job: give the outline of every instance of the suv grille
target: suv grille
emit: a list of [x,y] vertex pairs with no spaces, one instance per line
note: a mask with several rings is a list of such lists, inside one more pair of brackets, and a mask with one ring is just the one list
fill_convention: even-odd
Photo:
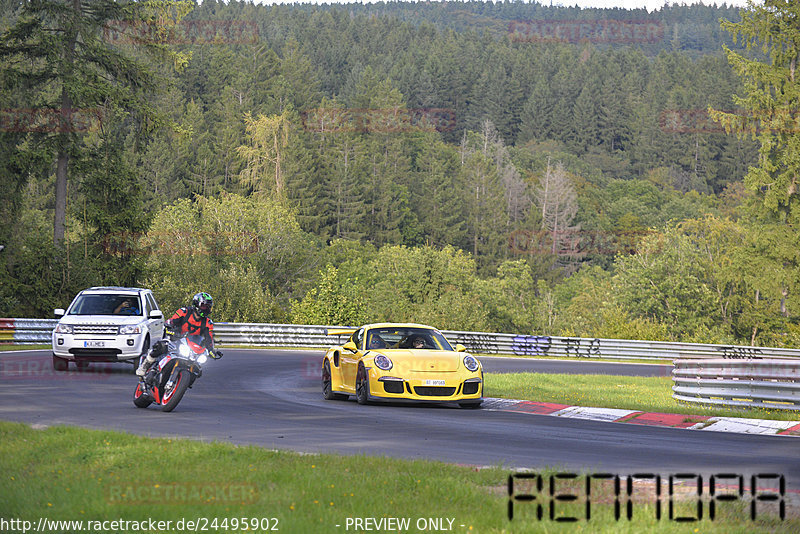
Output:
[[79,335],[118,335],[118,327],[114,325],[74,325],[73,330],[74,334]]
[[428,386],[422,386],[420,387],[415,387],[414,389],[417,395],[424,396],[452,396],[455,391],[455,387]]
[[68,351],[78,359],[88,361],[117,361],[117,357],[122,352],[118,349],[113,348],[95,349],[73,348]]

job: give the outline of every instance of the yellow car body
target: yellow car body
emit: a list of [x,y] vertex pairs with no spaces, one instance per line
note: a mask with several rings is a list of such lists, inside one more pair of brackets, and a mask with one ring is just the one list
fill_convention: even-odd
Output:
[[407,400],[434,402],[456,402],[463,407],[479,407],[483,399],[483,372],[480,362],[460,345],[453,347],[439,331],[429,326],[411,323],[379,323],[366,325],[356,329],[328,329],[328,335],[349,334],[349,338],[342,346],[334,346],[327,350],[322,366],[323,397],[329,400],[344,399],[352,395],[361,405],[376,400],[394,401]]

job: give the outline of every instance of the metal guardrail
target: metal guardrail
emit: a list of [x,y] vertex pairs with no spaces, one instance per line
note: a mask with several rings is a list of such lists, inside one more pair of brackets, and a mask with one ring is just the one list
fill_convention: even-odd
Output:
[[593,338],[561,337],[554,336],[442,331],[451,342],[464,344],[470,351],[485,354],[502,354],[555,357],[672,360],[679,358],[720,358],[731,359],[754,358],[800,358],[800,349],[793,349],[672,342]]
[[[671,360],[680,359],[725,359],[800,358],[800,350],[777,348],[652,341],[565,337],[538,335],[453,331],[442,331],[449,341],[463,345],[471,352],[482,354],[498,354],[549,357]],[[326,334],[327,328],[343,328],[335,326],[246,323],[222,323],[215,323],[215,339],[222,344],[234,344],[282,347],[327,347],[342,343],[347,336],[330,336]],[[0,342],[49,344],[57,319],[0,319]]]
[[223,344],[237,344],[279,347],[283,346],[294,347],[326,347],[343,343],[348,336],[327,336],[327,328],[338,328],[333,326],[245,323],[214,323],[214,341]]
[[703,359],[699,360],[686,359],[675,361],[672,373],[673,381],[673,399],[695,403],[736,407],[752,407],[789,410],[800,410],[800,361],[769,359],[735,360],[723,359]]
[[51,334],[59,319],[12,319],[0,318],[0,343],[29,344],[51,343]]

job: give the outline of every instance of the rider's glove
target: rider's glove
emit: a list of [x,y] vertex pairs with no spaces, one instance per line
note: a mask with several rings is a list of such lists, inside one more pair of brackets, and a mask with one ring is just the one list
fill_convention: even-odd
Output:
[[211,351],[212,357],[214,359],[220,359],[223,357],[223,353],[222,351],[217,349],[218,350]]
[[164,338],[172,338],[175,336],[176,332],[171,320],[169,320],[164,323]]

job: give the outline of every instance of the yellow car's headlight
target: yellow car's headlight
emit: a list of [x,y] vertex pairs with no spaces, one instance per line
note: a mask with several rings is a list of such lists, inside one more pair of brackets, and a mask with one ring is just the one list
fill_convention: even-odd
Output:
[[386,356],[382,354],[378,354],[374,359],[375,366],[384,371],[387,371],[391,369],[393,365],[390,359]]
[[463,360],[465,366],[468,371],[472,372],[476,372],[479,368],[479,364],[476,358],[471,355],[466,355]]

